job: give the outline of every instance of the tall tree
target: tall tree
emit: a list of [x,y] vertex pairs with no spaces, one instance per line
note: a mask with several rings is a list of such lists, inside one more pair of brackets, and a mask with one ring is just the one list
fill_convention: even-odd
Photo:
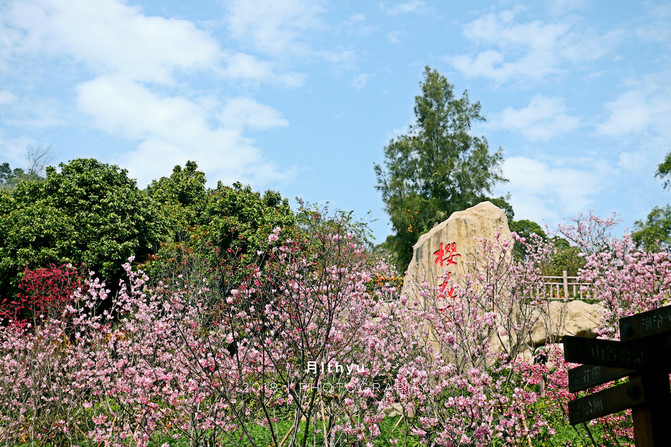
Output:
[[671,246],[671,205],[667,205],[663,207],[654,207],[647,217],[646,221],[636,220],[635,225],[636,231],[632,233],[632,237],[635,242],[650,251],[654,251],[667,248]]
[[[671,245],[671,205],[667,205],[663,207],[654,207],[647,217],[646,221],[640,220],[635,222],[636,231],[632,233],[632,237],[635,242],[648,250],[653,250],[668,249]],[[655,176],[664,180],[663,189],[671,189],[671,152],[669,152],[658,166]]]
[[454,212],[470,207],[485,199],[497,182],[506,180],[501,176],[500,165],[502,158],[502,149],[490,154],[487,139],[471,135],[472,122],[484,121],[479,102],[471,103],[466,91],[459,97],[455,96],[453,85],[435,70],[426,67],[421,85],[421,95],[415,97],[415,120],[406,134],[391,140],[385,148],[385,165],[374,164],[378,182],[377,189],[380,190],[396,234],[389,237],[386,243],[396,256],[398,269],[405,270],[412,257],[412,248],[419,236]]

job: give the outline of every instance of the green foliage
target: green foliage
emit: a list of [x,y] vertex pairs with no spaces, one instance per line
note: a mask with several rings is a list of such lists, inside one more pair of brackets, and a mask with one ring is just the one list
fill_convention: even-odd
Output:
[[667,205],[663,207],[654,207],[647,217],[645,221],[635,221],[636,231],[632,233],[632,238],[638,245],[642,245],[646,250],[651,251],[659,250],[671,246],[671,205]]
[[544,275],[561,276],[563,271],[566,270],[568,276],[578,276],[578,270],[584,266],[586,261],[579,247],[571,245],[566,239],[557,236],[550,238],[556,252],[543,268]]
[[666,190],[671,184],[671,152],[667,153],[663,162],[659,164],[655,176],[656,176],[665,180],[663,186]]
[[263,195],[238,182],[231,186],[226,186],[219,182],[216,188],[209,190],[205,188],[206,179],[204,173],[197,170],[196,162],[187,162],[184,169],[177,165],[169,178],[164,177],[152,183],[148,188],[149,195],[159,204],[163,218],[168,222],[169,231],[160,249],[143,268],[153,279],[167,281],[181,275],[183,280],[206,280],[210,286],[225,294],[237,284],[247,272],[246,268],[255,262],[257,251],[266,249],[268,242],[268,237],[275,227],[280,227],[285,234],[296,228],[296,218],[288,203],[278,192],[268,190]]
[[52,263],[57,265],[70,263],[97,271],[113,285],[122,275],[121,265],[133,254],[141,262],[158,244],[162,228],[160,220],[148,196],[137,188],[135,181],[129,178],[126,171],[112,165],[103,164],[93,159],[76,159],[67,164],[60,164],[61,172],[52,167],[47,168],[46,180],[39,182],[20,182],[11,193],[4,192],[0,197],[0,283],[3,290],[15,290],[21,272],[26,268],[36,268]]
[[167,225],[169,238],[176,240],[186,239],[190,230],[195,226],[203,223],[203,212],[207,202],[207,192],[205,186],[206,181],[205,174],[198,170],[196,162],[188,161],[183,169],[180,165],[175,166],[171,177],[162,177],[158,180],[154,180],[147,188],[147,193],[158,206],[159,213]]
[[263,249],[267,244],[267,239],[274,227],[289,228],[294,226],[296,222],[294,214],[290,207],[287,199],[283,199],[281,195],[277,192],[269,190],[262,195],[237,181],[232,187],[226,186],[219,182],[216,189],[209,193],[208,202],[202,217],[207,224],[207,234],[210,242],[223,251],[230,250],[246,259],[254,256],[257,250]]
[[305,234],[310,233],[324,236],[331,234],[351,234],[355,237],[352,242],[366,248],[369,253],[374,249],[372,242],[374,238],[368,222],[364,219],[357,219],[352,211],[347,211],[337,210],[334,212],[329,212],[328,203],[322,207],[315,204],[305,203],[299,200],[299,207],[296,214],[296,223],[301,232]]
[[[524,219],[517,221],[513,220],[509,220],[509,230],[528,241],[532,234],[535,234],[539,236],[543,239],[548,239],[545,231],[541,228],[539,224],[533,221]],[[527,249],[525,245],[517,243],[514,248],[513,254],[517,260],[524,259],[527,254]]]
[[531,234],[536,234],[542,238],[547,240],[547,236],[545,232],[538,223],[525,219],[520,220],[516,221],[515,220],[509,221],[509,228],[512,232],[516,232],[520,236],[526,238],[530,237]]
[[421,234],[448,217],[452,212],[465,209],[482,201],[496,183],[505,180],[500,176],[501,149],[491,155],[486,138],[470,135],[472,121],[484,121],[479,102],[471,103],[466,92],[460,97],[456,97],[452,86],[447,79],[436,71],[426,67],[421,85],[422,94],[415,97],[415,122],[410,128],[408,133],[390,141],[385,148],[385,166],[375,164],[375,170],[378,181],[377,189],[381,191],[395,232],[385,243],[396,255],[399,269],[404,271],[412,257],[412,247]]
[[24,181],[36,181],[42,179],[36,172],[26,172],[20,168],[11,169],[9,163],[5,162],[0,165],[0,189],[14,189],[18,183]]
[[[632,239],[639,245],[649,251],[654,251],[668,248],[671,243],[671,205],[667,205],[663,207],[654,207],[647,217],[645,221],[641,220],[635,222],[636,231],[632,232]],[[668,189],[671,185],[671,152],[669,152],[658,166],[655,176],[664,179],[663,188]]]
[[[578,270],[584,266],[585,260],[581,253],[579,247],[571,245],[568,240],[558,236],[548,237],[546,233],[539,224],[533,221],[523,219],[518,221],[513,220],[509,222],[509,227],[511,231],[516,233],[521,237],[528,240],[536,235],[545,240],[549,240],[554,247],[555,251],[551,258],[547,259],[542,268],[544,275],[555,276],[561,276],[565,270],[569,276],[577,276]],[[513,253],[516,259],[521,260],[527,255],[526,247],[521,244],[516,244]]]

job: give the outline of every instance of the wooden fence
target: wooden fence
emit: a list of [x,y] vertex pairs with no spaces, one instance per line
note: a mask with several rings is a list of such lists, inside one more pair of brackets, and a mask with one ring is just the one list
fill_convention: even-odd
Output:
[[542,276],[543,282],[536,290],[536,297],[550,299],[587,299],[591,297],[591,293],[589,291],[590,283],[580,282],[578,276],[568,276],[564,269],[562,276]]

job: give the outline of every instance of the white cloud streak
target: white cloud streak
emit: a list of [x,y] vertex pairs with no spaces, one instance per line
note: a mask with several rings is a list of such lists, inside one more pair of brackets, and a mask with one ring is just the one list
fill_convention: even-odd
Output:
[[[273,63],[240,52],[226,53],[212,36],[189,21],[145,15],[139,7],[130,6],[121,0],[24,0],[11,2],[2,13],[2,19],[13,32],[4,38],[13,51],[11,58],[47,56],[64,67],[76,65],[88,79],[73,87],[77,109],[88,116],[93,127],[137,145],[125,154],[109,154],[143,184],[169,172],[173,166],[191,160],[205,161],[208,177],[226,181],[242,180],[260,186],[284,179],[291,174],[279,172],[243,134],[244,130],[287,126],[288,122],[277,111],[250,98],[236,97],[222,106],[219,98],[202,96],[191,91],[184,75],[205,73],[235,81],[258,83],[269,82],[284,86],[298,86],[304,81],[302,75],[296,73],[278,74]],[[14,101],[10,93],[0,94],[0,103]],[[33,125],[64,125],[43,120]],[[32,124],[24,119],[20,124],[24,126]]]
[[[246,101],[246,107],[240,99],[233,101],[234,106],[224,107],[223,114],[237,120],[236,126],[227,127],[214,127],[209,124],[211,111],[202,105],[181,97],[160,96],[138,83],[119,77],[100,77],[82,84],[78,88],[77,102],[80,109],[92,117],[97,127],[108,133],[140,141],[138,149],[124,156],[120,162],[130,170],[143,184],[168,172],[173,165],[191,160],[208,160],[207,170],[216,174],[219,179],[229,178],[250,181],[263,184],[282,178],[283,174],[279,173],[266,162],[250,140],[242,136],[238,128],[244,125],[261,127],[284,124],[278,116],[272,116],[272,109],[254,102]],[[267,115],[258,121],[248,115],[252,109],[263,111]],[[258,178],[253,172],[257,169],[264,169],[265,179]]]
[[620,136],[644,133],[649,131],[671,137],[671,84],[668,80],[662,83],[651,77],[647,77],[639,81],[631,82],[627,89],[614,100],[606,104],[605,108],[609,116],[606,120],[598,126],[599,133],[611,136]]
[[373,74],[369,73],[362,73],[358,75],[351,81],[351,86],[357,90],[362,90],[373,76]]
[[322,10],[320,1],[304,0],[229,0],[227,4],[228,13],[227,17],[229,28],[233,37],[241,41],[249,42],[258,51],[277,56],[288,51],[292,52],[302,45],[300,37],[306,31],[321,27],[319,16]]
[[559,98],[549,98],[538,94],[532,98],[528,106],[520,109],[508,107],[501,112],[495,115],[488,126],[493,129],[504,129],[520,133],[532,141],[547,141],[556,136],[570,132],[577,128],[579,124],[579,118],[566,114],[566,107],[563,100]]
[[428,8],[426,4],[423,0],[410,0],[405,2],[399,3],[392,6],[388,6],[382,3],[380,4],[380,8],[384,10],[387,14],[392,15],[400,15],[413,13],[416,14],[423,14],[427,12]]
[[505,187],[511,191],[511,203],[518,218],[524,218],[553,225],[561,221],[562,216],[571,216],[587,209],[593,201],[592,197],[604,188],[605,179],[609,171],[602,162],[593,162],[589,166],[582,161],[576,162],[575,167],[569,167],[557,165],[551,165],[547,162],[522,156],[507,157],[503,164],[503,175],[511,181]]
[[0,90],[0,105],[6,105],[11,104],[15,102],[17,98],[16,97],[12,92],[5,90]]
[[472,78],[483,77],[501,83],[513,80],[526,80],[539,81],[564,70],[566,64],[576,64],[596,60],[608,52],[617,35],[615,32],[602,36],[586,31],[577,31],[575,26],[569,21],[550,23],[537,20],[524,23],[516,21],[514,11],[508,10],[498,14],[488,14],[473,21],[464,26],[463,34],[466,38],[484,49],[474,55],[468,54],[454,55],[447,58],[450,63],[467,77]]
[[228,101],[221,112],[219,116],[221,122],[227,128],[241,129],[245,127],[252,129],[266,129],[276,127],[286,127],[290,124],[277,111],[270,107],[259,103],[255,100],[250,98],[235,98]]
[[275,68],[271,62],[259,59],[255,56],[244,53],[236,53],[226,58],[227,65],[220,73],[227,78],[234,80],[239,80],[247,82],[251,81],[259,83],[264,82],[278,84],[282,86],[291,88],[300,87],[305,82],[305,75],[295,72],[279,73]]
[[28,0],[13,3],[9,10],[8,15],[13,26],[23,31],[23,41],[14,43],[22,47],[24,51],[35,52],[45,51],[57,57],[63,53],[102,73],[120,74],[136,80],[166,83],[172,82],[172,72],[176,70],[196,70],[209,68],[217,64],[220,54],[216,41],[189,21],[145,16],[138,7],[132,7],[115,0],[73,0],[66,2],[55,0]]

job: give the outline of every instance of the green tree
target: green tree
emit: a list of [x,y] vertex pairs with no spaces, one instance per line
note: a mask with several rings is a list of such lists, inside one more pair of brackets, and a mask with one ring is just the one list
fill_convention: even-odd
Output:
[[45,167],[52,160],[51,148],[41,146],[31,147],[27,148],[25,157],[27,162],[27,169],[17,168],[12,169],[7,162],[0,164],[0,189],[13,189],[20,181],[38,181],[43,180]]
[[391,140],[385,148],[385,165],[374,164],[378,183],[377,188],[381,193],[395,233],[385,243],[395,253],[399,270],[405,270],[412,257],[412,248],[419,236],[454,212],[472,206],[485,199],[496,183],[505,180],[501,175],[502,150],[490,153],[486,138],[471,135],[471,123],[485,120],[480,111],[480,102],[471,103],[466,91],[459,97],[455,96],[453,85],[435,70],[426,67],[421,85],[421,95],[415,97],[415,121],[406,134]]
[[267,250],[268,238],[274,228],[280,227],[285,235],[291,234],[296,228],[296,218],[288,203],[278,192],[269,190],[262,194],[254,191],[249,187],[236,182],[233,186],[225,186],[220,181],[215,189],[205,189],[205,175],[197,169],[196,162],[188,162],[185,168],[176,165],[170,178],[164,177],[152,183],[147,189],[150,195],[160,207],[163,218],[168,223],[169,231],[160,248],[151,261],[142,266],[154,280],[196,283],[205,279],[212,289],[222,291],[221,297],[239,282],[249,266],[258,260],[257,252]]
[[512,232],[516,232],[520,237],[528,238],[532,234],[536,234],[544,239],[548,238],[546,234],[539,224],[533,221],[523,219],[521,220],[513,220],[509,221],[509,228]]
[[663,207],[654,207],[647,217],[645,221],[636,221],[635,224],[636,231],[632,233],[632,237],[635,242],[649,250],[659,250],[671,246],[671,205],[667,205]]
[[664,179],[663,188],[668,189],[671,185],[671,152],[667,153],[663,162],[659,164],[655,176]]
[[[543,239],[547,239],[547,235],[538,223],[524,219],[515,221],[509,218],[509,228],[511,232],[515,232],[519,236],[527,240],[534,234],[538,235]],[[514,256],[521,261],[527,254],[526,246],[516,243],[514,249]]]
[[[654,207],[647,217],[645,221],[640,220],[635,222],[636,231],[632,232],[632,237],[635,242],[648,250],[659,250],[671,246],[671,205],[667,205],[663,207]],[[655,176],[664,179],[663,188],[668,190],[671,186],[671,152],[667,153],[663,162],[658,165]]]
[[11,169],[9,163],[5,162],[0,165],[0,188],[5,189],[14,189],[18,183],[22,181],[35,181],[42,179],[36,173],[26,172],[20,168]]
[[208,194],[205,186],[206,180],[204,172],[198,170],[197,162],[188,161],[183,169],[180,165],[174,166],[172,175],[155,180],[147,187],[148,194],[159,207],[159,212],[166,223],[170,238],[176,241],[185,240],[195,226],[203,223],[203,213],[207,203]]
[[223,251],[231,250],[244,260],[251,260],[255,255],[257,250],[263,250],[267,245],[267,238],[275,227],[279,227],[285,230],[294,228],[296,224],[295,216],[289,205],[288,200],[283,198],[280,193],[268,189],[263,195],[236,181],[232,187],[226,186],[219,182],[216,188],[209,193],[208,202],[203,215],[204,220],[207,224],[207,236],[211,244]]
[[40,182],[20,182],[13,191],[0,194],[0,286],[4,291],[15,290],[20,274],[26,267],[38,268],[52,263],[58,265],[70,263],[94,270],[113,287],[123,275],[121,265],[133,254],[139,262],[143,260],[157,247],[161,237],[162,225],[150,198],[137,188],[135,181],[129,178],[126,171],[114,166],[101,163],[93,159],[77,159],[65,164],[60,164],[60,173],[53,167],[46,168],[46,178]]
[[584,256],[579,247],[570,244],[568,240],[558,236],[549,238],[555,249],[555,251],[553,255],[543,267],[543,271],[544,275],[561,276],[565,270],[569,276],[577,276],[579,269],[583,268],[586,262]]

